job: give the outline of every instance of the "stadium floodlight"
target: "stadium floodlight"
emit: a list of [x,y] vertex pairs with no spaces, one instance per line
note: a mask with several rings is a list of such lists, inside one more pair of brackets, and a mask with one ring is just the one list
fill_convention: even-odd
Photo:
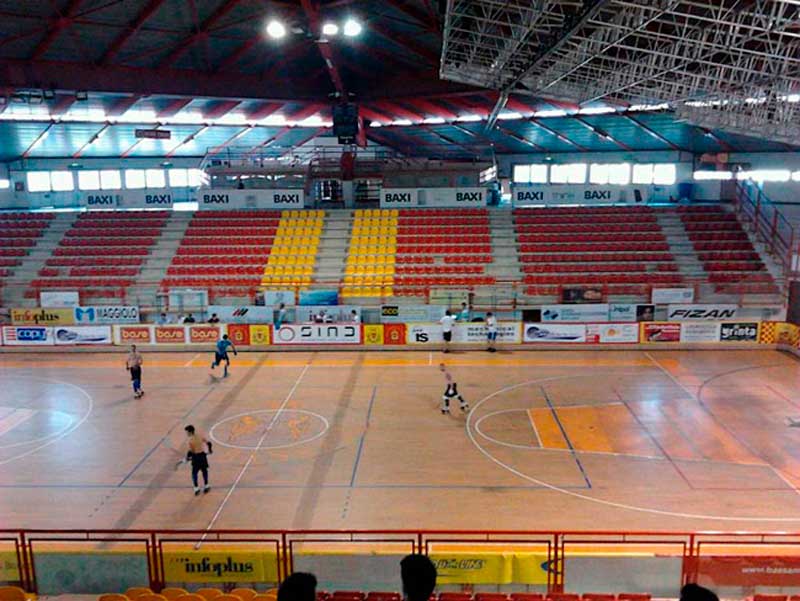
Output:
[[279,39],[285,37],[286,33],[286,29],[284,25],[279,21],[275,20],[271,20],[268,24],[266,29],[267,33],[271,38],[275,39]]
[[334,36],[338,35],[339,31],[339,27],[336,23],[330,22],[326,22],[322,27],[322,34],[326,36]]
[[348,37],[354,37],[359,35],[362,31],[362,26],[356,19],[350,18],[344,23],[343,30],[344,35]]

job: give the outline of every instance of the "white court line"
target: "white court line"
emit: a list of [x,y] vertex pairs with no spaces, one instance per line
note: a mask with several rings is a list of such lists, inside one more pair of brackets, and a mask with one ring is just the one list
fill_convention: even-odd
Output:
[[217,510],[211,519],[200,540],[195,546],[195,549],[199,549],[202,543],[207,537],[209,532],[213,527],[231,496],[254,459],[256,454],[274,425],[277,419],[283,411],[293,395],[311,364],[306,364],[304,368],[300,374],[270,423],[251,452],[249,458],[242,468],[223,499]]
[[540,448],[544,448],[544,446],[541,438],[535,423],[531,409],[526,409],[525,411],[528,416],[530,423],[536,438],[536,440]]
[[195,356],[184,364],[184,367],[191,367],[195,360],[199,358],[202,355],[199,351]]
[[35,410],[19,408],[0,419],[0,436],[1,436],[9,432],[34,416],[38,412]]
[[666,369],[657,361],[653,358],[649,352],[644,352],[645,357],[646,357],[663,373],[685,392],[689,395],[692,400],[699,402],[697,395],[693,393],[671,373]]

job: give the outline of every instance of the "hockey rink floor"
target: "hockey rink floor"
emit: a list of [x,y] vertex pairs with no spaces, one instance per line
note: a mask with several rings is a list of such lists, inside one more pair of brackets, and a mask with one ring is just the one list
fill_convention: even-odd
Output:
[[[229,379],[210,376],[211,353],[144,353],[143,398],[134,400],[122,353],[0,354],[0,513],[6,528],[300,529],[737,530],[800,530],[800,428],[788,427],[787,418],[800,418],[800,360],[779,351],[610,351],[416,352],[251,352],[233,357]],[[215,443],[210,462],[211,492],[194,497],[188,467],[175,465],[185,452],[183,427],[190,423]],[[439,407],[445,382],[437,364],[446,362],[471,410],[442,416]]]

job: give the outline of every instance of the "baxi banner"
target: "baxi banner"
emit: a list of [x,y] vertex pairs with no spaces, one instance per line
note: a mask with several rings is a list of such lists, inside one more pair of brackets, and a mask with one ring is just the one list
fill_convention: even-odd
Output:
[[245,190],[220,188],[222,189],[202,189],[197,191],[197,202],[200,210],[262,209],[303,209],[305,204],[305,198],[303,189],[255,189]]
[[649,186],[592,185],[566,184],[532,184],[528,185],[515,185],[512,190],[512,203],[514,207],[520,207],[542,205],[579,205],[633,203],[647,200],[650,194]]
[[416,207],[418,204],[418,190],[415,188],[385,188],[381,190],[380,199],[380,208],[388,208],[386,209],[399,208]]
[[481,207],[486,206],[486,192],[485,188],[479,187],[461,187],[457,188],[425,188],[419,189],[419,205],[427,207]]

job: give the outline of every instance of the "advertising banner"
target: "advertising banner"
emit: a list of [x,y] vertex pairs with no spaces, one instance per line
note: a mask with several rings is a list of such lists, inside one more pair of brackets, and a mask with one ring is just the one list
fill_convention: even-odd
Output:
[[788,556],[770,556],[758,555],[756,556],[704,556],[696,559],[696,572],[698,576],[697,581],[705,585],[715,587],[746,587],[750,588],[763,587],[791,588],[796,586],[800,575],[800,558]]
[[639,326],[635,323],[610,323],[606,324],[590,324],[586,326],[586,342],[591,343],[625,344],[636,343],[639,341]]
[[13,325],[40,325],[44,326],[63,325],[74,325],[74,308],[32,309],[15,309],[11,308],[11,320]]
[[164,550],[164,577],[166,582],[213,583],[242,582],[246,583],[261,582],[278,582],[276,552],[234,550],[224,551],[189,550],[172,551]]
[[637,305],[633,304],[609,304],[608,318],[610,322],[637,322],[637,315],[636,313]]
[[155,343],[154,331],[154,326],[150,325],[142,325],[134,326],[114,326],[114,335],[115,343],[120,345],[139,344],[146,345]]
[[651,303],[657,304],[693,303],[694,299],[694,288],[653,288],[651,295]]
[[721,323],[720,336],[719,340],[722,342],[757,342],[759,335],[759,322],[740,322],[736,323]]
[[447,307],[440,305],[382,305],[381,310],[381,321],[384,323],[401,323],[424,322],[437,322],[443,317]]
[[154,329],[154,339],[157,344],[186,344],[186,334],[184,326],[156,326]]
[[275,345],[333,344],[361,344],[361,327],[357,325],[335,324],[309,324],[307,325],[284,325],[278,330],[273,333],[273,340]]
[[261,209],[303,209],[305,204],[304,191],[300,189],[265,189],[261,190],[217,189],[201,189],[196,193],[199,210]]
[[159,193],[152,190],[125,190],[117,194],[117,207],[129,209],[171,209],[174,203],[174,197],[172,192],[167,190],[161,190]]
[[263,299],[263,304],[268,307],[277,307],[282,303],[288,306],[294,305],[296,302],[295,290],[270,290],[259,293]]
[[406,325],[401,323],[384,324],[384,344],[389,345],[402,345],[406,343]]
[[300,290],[299,305],[318,306],[332,306],[338,304],[338,289],[333,289],[325,290],[320,289],[316,290]]
[[121,194],[114,192],[94,191],[80,192],[78,201],[81,206],[90,209],[113,209],[118,207],[121,198]]
[[543,306],[541,316],[542,322],[606,322],[609,318],[609,304],[587,304],[565,305],[561,305],[547,305]]
[[425,324],[417,323],[406,325],[406,344],[417,344],[440,343],[443,341],[442,332],[442,328],[440,324],[429,323]]
[[384,345],[384,326],[381,324],[365,324],[363,327],[363,339],[365,345]]
[[586,336],[586,326],[582,324],[565,324],[555,323],[539,324],[525,323],[523,326],[523,342],[528,343],[584,343],[587,341]]
[[40,306],[44,308],[62,308],[75,307],[80,305],[79,294],[77,291],[70,292],[56,291],[40,291]]
[[268,324],[273,322],[274,316],[274,309],[273,305],[261,306],[252,305],[244,306],[209,305],[206,311],[207,316],[216,314],[222,323],[239,324]]
[[356,305],[304,305],[295,307],[295,321],[299,323],[351,323],[354,321],[353,312],[355,310],[356,322],[361,323],[361,307]]
[[419,194],[417,189],[413,188],[383,188],[380,194],[380,208],[385,208],[389,209],[396,208],[401,208],[416,207],[419,202]]
[[[486,343],[488,330],[484,323],[477,322],[456,324],[453,330],[452,341],[459,343]],[[521,339],[520,324],[515,322],[499,322],[497,325],[497,342],[502,343],[520,343]]]
[[645,322],[641,324],[641,334],[640,338],[641,342],[646,343],[680,342],[681,328],[682,324],[673,322]]
[[209,325],[199,324],[195,325],[190,325],[186,326],[187,334],[187,342],[190,344],[214,344],[221,339],[222,333],[222,327],[220,326],[208,324]]
[[57,326],[53,328],[54,334],[54,340],[56,345],[109,345],[113,343],[111,326],[106,325],[104,326]]
[[589,286],[573,286],[569,287],[562,287],[561,292],[561,303],[578,304],[600,303],[603,298],[603,293],[602,288]]
[[514,207],[520,207],[538,205],[558,205],[562,204],[577,205],[610,204],[633,203],[637,201],[637,191],[641,200],[646,202],[649,197],[650,191],[649,186],[595,185],[563,184],[530,184],[528,185],[515,185],[512,189],[512,203]]
[[693,320],[708,321],[720,321],[734,319],[737,317],[738,305],[732,304],[689,304],[685,305],[669,305],[667,311],[667,321],[689,321]]
[[420,206],[433,207],[482,207],[487,205],[486,192],[485,188],[479,187],[459,187],[457,188],[423,188],[418,190],[418,202]]
[[231,341],[238,346],[250,346],[250,326],[243,324],[229,324],[227,327],[227,333]]
[[10,346],[25,346],[29,345],[42,346],[50,346],[54,345],[53,330],[51,327],[39,326],[4,326],[2,329],[2,335],[4,344]]
[[797,347],[800,340],[800,328],[794,324],[779,322],[762,322],[760,327],[759,340],[760,344],[781,344],[793,347]]
[[689,343],[703,343],[718,342],[720,334],[720,326],[719,322],[689,322],[681,325],[680,338],[680,342]]
[[273,326],[267,325],[249,325],[249,337],[251,346],[267,346],[271,344]]
[[125,324],[135,324],[140,322],[140,314],[138,306],[92,306],[90,307],[74,307],[74,320],[75,324],[95,324],[102,325]]

